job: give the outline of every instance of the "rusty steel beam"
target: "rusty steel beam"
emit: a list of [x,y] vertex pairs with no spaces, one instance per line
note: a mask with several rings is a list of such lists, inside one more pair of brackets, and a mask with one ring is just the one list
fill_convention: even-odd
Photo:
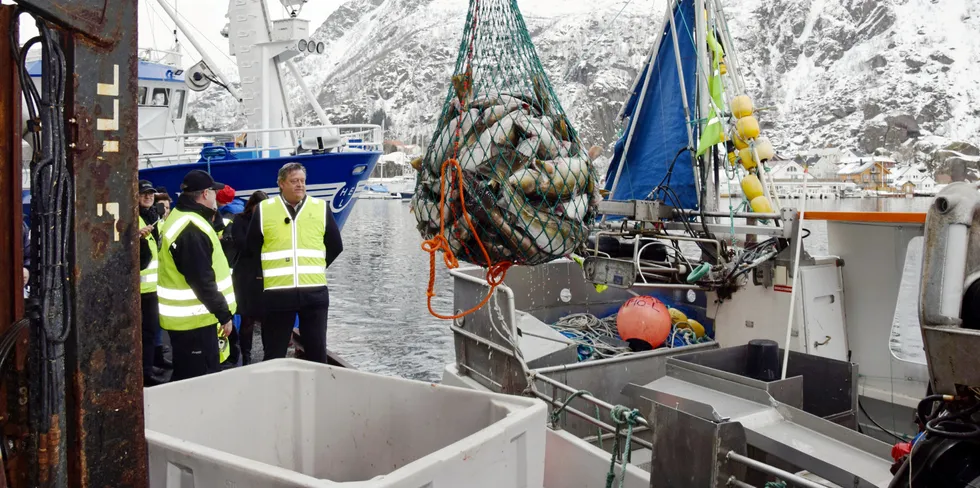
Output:
[[[147,450],[144,435],[140,333],[138,250],[136,202],[137,162],[137,0],[16,0],[22,8],[61,28],[60,41],[65,54],[67,73],[63,121],[67,147],[67,162],[74,190],[68,247],[70,332],[64,345],[33,330],[32,359],[46,366],[56,376],[31,377],[30,405],[36,431],[32,437],[35,462],[31,486],[54,487],[146,487]],[[59,357],[52,363],[40,356],[44,344]],[[33,410],[44,404],[51,416],[41,419]],[[63,373],[64,384],[54,377]]]
[[[137,0],[113,0],[111,10],[104,10],[102,35],[114,34],[111,46],[93,42],[87,34],[75,33],[69,63],[74,72],[67,85],[75,88],[65,103],[73,108],[74,149],[68,153],[76,191],[73,258],[75,319],[67,350],[68,381],[70,390],[68,407],[69,443],[71,468],[69,487],[145,487],[147,454],[144,431],[139,294],[138,238],[136,192],[138,175],[137,110]],[[52,1],[50,3],[95,5],[100,2]]]
[[13,0],[18,2],[23,8],[67,30],[82,33],[93,42],[103,45],[112,45],[123,36],[121,31],[127,29],[136,31],[136,24],[128,24],[122,25],[115,22],[118,15],[117,8],[133,0]]
[[[14,6],[0,5],[0,228],[7,230],[0,233],[0,337],[6,337],[13,323],[22,318],[24,313],[23,286],[22,216],[21,193],[21,159],[22,155],[20,128],[21,104],[20,84],[12,55],[10,29],[13,28],[13,40],[17,42]],[[0,421],[6,452],[2,465],[5,477],[0,477],[0,487],[4,481],[15,487],[28,486],[29,469],[28,442],[29,432],[27,376],[27,333],[17,337],[17,344],[0,377]]]

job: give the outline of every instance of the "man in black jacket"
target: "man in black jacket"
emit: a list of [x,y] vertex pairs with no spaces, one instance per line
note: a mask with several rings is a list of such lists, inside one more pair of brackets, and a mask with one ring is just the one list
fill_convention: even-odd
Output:
[[195,169],[186,176],[181,186],[182,193],[162,229],[163,245],[160,258],[160,280],[159,289],[161,325],[170,333],[174,363],[173,381],[218,372],[219,350],[217,325],[221,323],[221,333],[225,338],[231,333],[235,300],[230,271],[216,234],[210,224],[216,212],[215,191],[225,186],[216,182],[205,172]]
[[245,252],[241,259],[250,260],[253,267],[262,270],[264,317],[262,321],[262,338],[265,360],[285,357],[295,321],[298,316],[305,358],[314,362],[327,363],[326,336],[329,295],[325,277],[326,269],[343,250],[343,242],[328,202],[306,195],[306,170],[300,163],[288,163],[279,170],[278,181],[280,195],[264,201],[258,205],[249,226]]

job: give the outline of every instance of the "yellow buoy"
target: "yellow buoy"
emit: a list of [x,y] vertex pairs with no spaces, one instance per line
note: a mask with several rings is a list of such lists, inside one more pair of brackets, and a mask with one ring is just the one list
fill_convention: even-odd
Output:
[[763,188],[760,179],[755,175],[748,175],[741,180],[741,187],[746,199],[751,202],[755,198],[764,194]]
[[739,158],[740,156],[742,166],[747,170],[757,167],[757,162],[753,156],[750,148],[746,147],[739,151]]
[[759,137],[755,142],[755,149],[758,156],[759,160],[764,161],[770,160],[774,157],[775,153],[774,148],[768,138],[763,137]]
[[733,131],[732,137],[731,137],[735,146],[738,150],[744,149],[748,147],[748,143],[742,140],[738,135],[737,131]]
[[734,152],[729,152],[727,155],[730,165],[730,167],[735,167],[737,163],[736,161],[737,153],[733,151]]
[[688,320],[685,314],[681,311],[673,308],[669,308],[668,311],[671,318],[672,324],[677,324],[680,322],[684,322]]
[[719,65],[719,71],[721,75],[723,75],[727,74],[727,68],[726,63],[722,62],[720,62]]
[[691,329],[695,333],[696,337],[700,338],[705,335],[705,331],[704,326],[697,321],[693,319],[687,319],[686,321],[676,324],[677,328],[684,329],[682,328]]
[[743,141],[754,139],[759,136],[760,130],[758,121],[753,115],[748,115],[739,119],[736,124],[736,128],[739,136]]
[[734,98],[731,103],[732,114],[738,119],[752,115],[754,108],[751,99],[746,95],[739,95]]
[[750,201],[750,205],[754,213],[771,213],[773,212],[771,204],[769,200],[764,196],[758,196]]

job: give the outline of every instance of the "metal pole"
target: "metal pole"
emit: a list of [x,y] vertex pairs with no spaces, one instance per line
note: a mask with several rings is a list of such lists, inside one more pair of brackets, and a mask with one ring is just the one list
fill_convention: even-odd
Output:
[[[532,378],[532,382],[535,379],[539,379],[553,386],[570,393],[574,393],[578,391],[562,383],[547,377],[537,372],[533,371],[529,373]],[[578,397],[611,411],[614,407],[614,406],[589,394],[583,394]],[[647,420],[642,417],[638,417],[637,422],[642,425],[647,427],[651,427]]]
[[[699,103],[698,112],[699,128],[698,135],[702,134],[709,121],[704,120],[710,115],[710,105],[714,103],[708,85],[708,80],[714,73],[707,42],[707,29],[705,15],[706,10],[704,0],[695,0],[696,50],[698,63],[697,67],[701,72],[701,76],[696,76],[699,94]],[[716,189],[710,177],[709,165],[705,164],[702,168],[705,182],[705,202],[701,203],[702,208],[715,211],[718,207],[715,201],[716,197]],[[716,115],[719,119],[719,124],[722,115],[719,106],[716,110]]]
[[[782,214],[774,212],[770,213],[735,212],[733,217],[740,218],[765,219],[782,219]],[[698,211],[683,209],[678,209],[674,211],[682,216],[699,215]],[[731,214],[725,212],[715,211],[717,212],[705,211],[704,213],[706,216],[729,217]]]
[[755,469],[761,472],[775,476],[786,482],[805,488],[826,488],[824,486],[791,473],[739,454],[733,451],[729,451],[726,457],[729,460],[743,464],[748,467]]
[[[599,366],[632,361],[641,361],[652,357],[667,356],[678,353],[672,349],[663,348],[645,352],[611,358],[595,360],[581,363],[576,363],[547,367],[540,368],[533,371],[534,374],[541,375],[553,373],[564,372],[587,368],[599,367]],[[717,343],[713,342],[686,346],[683,350],[687,353],[698,352],[704,350],[714,349],[718,347]]]
[[[648,64],[645,78],[633,116],[630,121],[630,127],[622,155],[620,159],[610,192],[610,198],[614,197],[620,179],[636,126],[635,121],[637,117],[641,112],[656,60],[659,54],[660,46],[664,33],[662,29],[658,32],[657,39],[652,48]],[[675,3],[673,0],[668,7],[665,17],[665,21],[672,18]],[[607,216],[604,214],[600,222],[605,222]]]
[[187,38],[199,53],[211,70],[227,88],[230,93],[240,102],[244,100],[241,94],[222,73],[217,67],[218,66],[203,48],[183,22],[165,0],[157,0],[160,5],[175,23],[175,24]]
[[727,485],[737,488],[756,488],[756,487],[747,483],[741,481],[737,479],[733,476],[727,481]]
[[790,307],[784,346],[784,354],[781,378],[785,379],[787,374],[788,362],[793,321],[795,314],[795,303],[799,286],[801,282],[799,278],[800,272],[799,264],[802,247],[802,226],[805,215],[806,203],[806,184],[808,177],[808,171],[804,169],[803,188],[803,201],[801,202],[800,217],[798,222],[794,245],[795,249],[793,272],[792,288],[790,300]]
[[[615,427],[569,406],[564,409],[567,412],[607,431],[615,433],[616,431]],[[558,402],[554,399],[544,394],[537,391],[532,392],[541,399],[551,404],[551,405],[560,406],[562,402]],[[638,444],[648,449],[654,449],[651,443],[641,438],[634,436],[631,441],[633,443]]]
[[309,88],[299,70],[292,59],[290,59],[285,61],[285,63],[293,75],[298,85],[312,107],[318,118],[322,124],[328,126],[331,124],[328,117]]
[[690,108],[687,98],[687,94],[683,70],[681,66],[682,62],[677,35],[674,15],[669,15],[669,22],[672,35],[675,56],[678,72],[678,78],[681,92],[682,104],[684,109],[686,120],[685,125],[688,137],[691,156],[693,169],[697,175],[695,182],[696,192],[700,197],[701,191],[701,187],[699,167],[695,151],[695,147],[693,132],[690,122],[692,120]]

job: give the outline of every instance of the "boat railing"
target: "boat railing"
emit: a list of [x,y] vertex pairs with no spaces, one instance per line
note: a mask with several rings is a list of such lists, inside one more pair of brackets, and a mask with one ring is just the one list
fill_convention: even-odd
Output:
[[177,51],[156,49],[152,48],[140,48],[137,55],[140,60],[156,63],[167,64],[169,62],[178,61],[182,59],[183,54]]
[[[138,138],[139,143],[168,140],[183,142],[182,147],[192,147],[197,150],[165,154],[141,154],[139,159],[149,167],[153,167],[154,163],[165,162],[172,164],[198,160],[201,155],[200,151],[204,146],[188,143],[188,140],[226,136],[238,136],[242,134],[255,134],[285,132],[296,132],[301,139],[307,132],[330,133],[340,137],[341,146],[335,149],[339,152],[354,151],[382,151],[384,138],[382,126],[369,124],[339,124],[335,125],[306,126],[302,127],[225,131],[201,132]],[[269,146],[246,146],[225,149],[232,154],[259,152],[267,155],[271,151],[292,151],[297,147]],[[208,141],[216,146],[219,141]]]

